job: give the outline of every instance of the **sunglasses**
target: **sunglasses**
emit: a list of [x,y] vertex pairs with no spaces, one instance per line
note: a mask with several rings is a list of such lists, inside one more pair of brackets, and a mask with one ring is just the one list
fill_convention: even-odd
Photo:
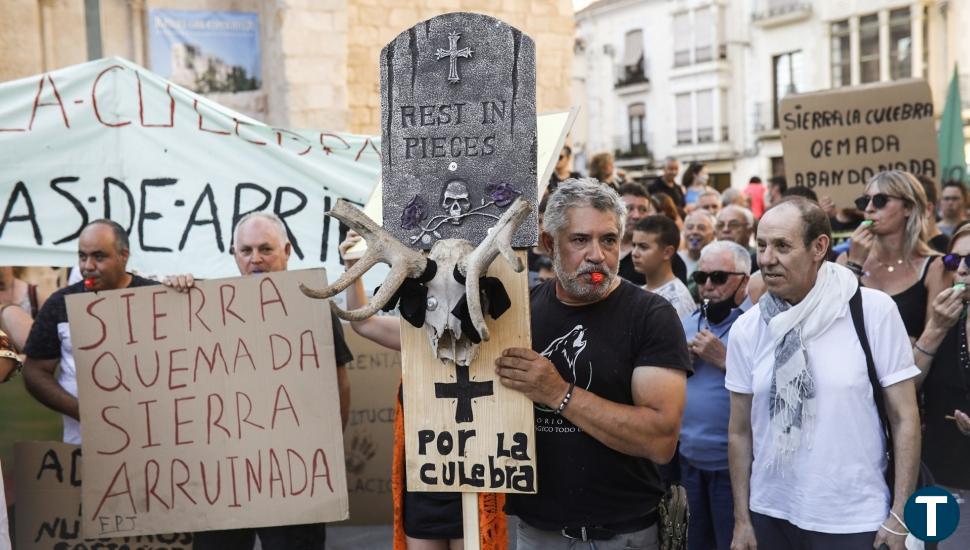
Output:
[[891,199],[906,200],[901,197],[889,195],[884,193],[878,193],[872,196],[864,195],[854,200],[856,208],[860,210],[865,210],[871,201],[873,205],[877,209],[881,209],[885,207]]
[[970,255],[960,255],[951,253],[943,256],[943,262],[944,268],[948,271],[955,271],[959,269],[961,262],[970,269]]
[[714,285],[719,286],[725,284],[731,275],[745,275],[744,273],[738,272],[714,271],[709,273],[702,271],[695,271],[691,276],[694,282],[699,286],[704,286],[709,278]]

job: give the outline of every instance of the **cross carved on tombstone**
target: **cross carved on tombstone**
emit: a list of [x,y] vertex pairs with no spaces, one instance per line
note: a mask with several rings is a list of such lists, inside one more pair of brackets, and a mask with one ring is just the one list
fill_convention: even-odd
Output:
[[493,395],[493,382],[474,382],[470,380],[468,365],[456,365],[456,382],[450,383],[435,383],[435,398],[449,398],[457,400],[455,419],[457,423],[473,422],[472,399]]
[[465,58],[470,58],[474,52],[470,48],[466,47],[459,50],[457,47],[458,40],[460,39],[460,33],[452,32],[448,34],[449,40],[449,50],[438,48],[436,52],[436,59],[440,60],[446,57],[449,58],[450,64],[448,80],[453,84],[459,82],[460,78],[458,74],[457,61],[458,57]]

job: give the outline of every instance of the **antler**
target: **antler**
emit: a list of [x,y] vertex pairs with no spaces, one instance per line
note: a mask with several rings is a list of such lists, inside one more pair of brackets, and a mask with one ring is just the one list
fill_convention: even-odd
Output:
[[387,303],[396,292],[406,278],[419,276],[423,274],[428,260],[421,252],[408,248],[379,226],[360,210],[341,198],[327,214],[343,222],[363,237],[367,243],[367,251],[359,261],[349,269],[332,285],[319,290],[300,285],[301,292],[312,298],[321,299],[330,298],[347,288],[378,262],[386,263],[391,266],[391,271],[378,292],[366,306],[352,311],[345,311],[331,303],[331,308],[339,318],[349,321],[361,321],[373,315]]
[[532,209],[531,205],[520,197],[508,208],[485,238],[466,259],[465,278],[467,304],[471,321],[483,340],[489,340],[490,336],[485,321],[481,305],[479,278],[484,275],[495,258],[501,253],[516,272],[520,272],[525,268],[521,260],[515,253],[511,246],[512,237]]

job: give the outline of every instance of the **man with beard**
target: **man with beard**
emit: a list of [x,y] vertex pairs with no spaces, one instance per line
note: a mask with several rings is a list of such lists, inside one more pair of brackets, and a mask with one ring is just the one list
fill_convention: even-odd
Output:
[[691,371],[683,330],[673,307],[664,299],[639,288],[617,276],[618,258],[627,210],[616,192],[590,179],[571,179],[562,183],[547,205],[541,239],[553,259],[556,277],[531,291],[533,349],[509,348],[495,361],[501,384],[524,394],[535,402],[539,494],[531,495],[509,494],[505,511],[519,517],[516,547],[522,550],[570,548],[578,541],[590,542],[598,549],[658,548],[657,511],[664,489],[656,465],[668,462],[674,454],[684,402],[686,373]]
[[728,460],[728,420],[730,409],[729,392],[724,388],[726,349],[731,327],[742,312],[740,305],[744,302],[751,265],[749,251],[735,242],[724,240],[711,243],[702,250],[698,268],[692,275],[702,300],[702,307],[684,320],[684,329],[693,361],[694,375],[687,381],[687,396],[682,425],[679,453],[680,479],[686,490],[691,517],[688,527],[688,550],[706,550],[712,548],[727,550],[730,546],[734,527],[732,497]]

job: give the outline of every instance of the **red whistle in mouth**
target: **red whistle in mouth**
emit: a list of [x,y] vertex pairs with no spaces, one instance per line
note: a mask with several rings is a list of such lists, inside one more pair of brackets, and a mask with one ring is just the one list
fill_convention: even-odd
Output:
[[93,289],[94,285],[94,280],[90,278],[86,278],[88,279],[84,279],[84,288],[88,290],[89,290]]
[[604,278],[603,274],[598,272],[593,272],[595,273],[591,273],[591,279],[594,284],[599,284],[603,282]]

